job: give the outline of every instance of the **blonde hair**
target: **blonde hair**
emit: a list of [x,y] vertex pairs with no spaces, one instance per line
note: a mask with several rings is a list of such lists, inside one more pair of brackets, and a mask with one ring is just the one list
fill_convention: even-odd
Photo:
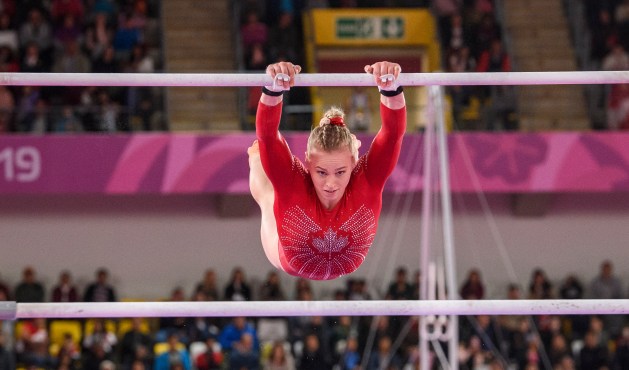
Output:
[[336,121],[344,119],[345,115],[342,109],[338,107],[331,107],[324,115],[320,121],[318,126],[311,130],[307,144],[307,152],[308,156],[314,146],[324,151],[328,152],[347,147],[353,155],[357,154],[357,148],[352,134],[345,124],[337,124],[331,123],[331,120]]

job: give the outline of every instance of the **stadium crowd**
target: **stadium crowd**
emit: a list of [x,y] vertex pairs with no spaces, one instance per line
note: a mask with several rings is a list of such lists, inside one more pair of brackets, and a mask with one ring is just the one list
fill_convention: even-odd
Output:
[[[158,28],[158,1],[149,0],[1,0],[0,5],[0,72],[110,73],[121,72],[153,72],[161,66],[161,41]],[[77,87],[1,86],[0,91],[0,132],[29,132],[33,133],[93,131],[105,132],[159,129],[160,89],[151,88]]]
[[[341,370],[360,369],[418,369],[418,317],[341,317],[203,318],[48,320],[42,319],[0,322],[0,369],[158,369],[337,369]],[[624,316],[496,316],[480,315],[459,318],[459,357],[461,369],[545,369],[564,370],[627,369],[629,365],[629,323]],[[207,269],[198,283],[190,289],[175,287],[165,301],[207,301],[358,300],[380,299],[395,300],[419,299],[420,272],[416,271],[411,277],[405,267],[399,267],[385,292],[375,292],[364,279],[349,277],[345,280],[346,288],[334,291],[332,296],[316,297],[309,280],[297,279],[290,291],[285,288],[277,272],[271,270],[261,284],[252,283],[242,268],[236,267],[223,285],[213,269]],[[92,282],[80,290],[69,271],[62,271],[55,286],[47,287],[38,279],[35,268],[25,267],[20,281],[12,285],[0,281],[0,299],[22,302],[111,302],[121,300],[106,268],[98,269]],[[624,297],[622,282],[615,273],[611,261],[603,261],[597,276],[587,284],[572,274],[555,285],[539,267],[532,272],[528,284],[510,283],[501,299],[581,299],[616,299]],[[487,290],[480,269],[471,269],[460,285],[460,299],[487,299]],[[436,369],[438,362],[433,354],[430,360]]]

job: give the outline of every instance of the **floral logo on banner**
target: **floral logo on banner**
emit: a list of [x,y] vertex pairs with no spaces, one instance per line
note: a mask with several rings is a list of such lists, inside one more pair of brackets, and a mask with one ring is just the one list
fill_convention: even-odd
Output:
[[617,169],[614,173],[616,178],[609,177],[612,189],[623,191],[624,190],[629,189],[629,163],[621,154],[610,145],[593,136],[582,136],[580,140],[584,143],[583,147],[587,149],[591,157],[601,169],[608,168]]
[[488,178],[498,177],[510,184],[520,183],[529,179],[534,167],[544,162],[548,151],[548,144],[541,135],[530,134],[479,134],[481,135],[468,136],[466,141],[472,152],[472,161],[476,169],[481,176]]

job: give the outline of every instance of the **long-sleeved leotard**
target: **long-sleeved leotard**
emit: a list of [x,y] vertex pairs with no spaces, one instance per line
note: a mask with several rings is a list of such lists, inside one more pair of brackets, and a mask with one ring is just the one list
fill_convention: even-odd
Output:
[[274,188],[274,211],[279,239],[279,253],[281,266],[288,274],[316,280],[334,279],[352,272],[362,264],[375,237],[382,204],[382,192],[386,181],[397,163],[406,126],[406,108],[394,110],[381,104],[382,127],[375,137],[367,153],[360,157],[341,200],[332,210],[325,209],[317,197],[310,175],[300,160],[293,155],[283,137],[278,131],[282,105],[269,106],[259,102],[256,121],[256,129],[263,167]]

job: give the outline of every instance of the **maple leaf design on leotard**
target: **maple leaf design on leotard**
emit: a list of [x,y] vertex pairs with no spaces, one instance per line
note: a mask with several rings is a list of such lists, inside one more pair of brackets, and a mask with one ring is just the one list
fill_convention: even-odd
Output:
[[293,269],[301,276],[318,280],[333,279],[351,273],[361,265],[375,237],[376,220],[372,211],[363,205],[357,210],[335,231],[331,226],[325,231],[297,205],[287,211],[283,220],[280,238],[282,246],[286,259]]

